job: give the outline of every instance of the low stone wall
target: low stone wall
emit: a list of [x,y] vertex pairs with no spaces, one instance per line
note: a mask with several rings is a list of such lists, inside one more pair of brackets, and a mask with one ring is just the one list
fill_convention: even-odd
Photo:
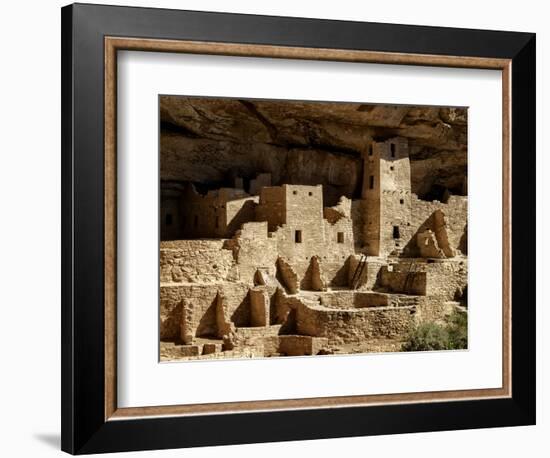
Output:
[[161,351],[160,355],[161,361],[170,361],[175,360],[179,361],[184,360],[217,360],[253,358],[260,358],[264,357],[264,345],[249,346],[227,351],[217,351],[209,352],[210,344],[176,345],[163,343],[161,346]]
[[278,338],[279,342],[278,351],[281,355],[292,356],[317,355],[322,350],[328,348],[328,339],[326,338],[297,335],[283,335]]
[[309,307],[302,304],[297,310],[296,321],[297,330],[299,334],[327,338],[329,343],[336,345],[351,343],[363,343],[365,339],[378,338],[401,338],[405,336],[415,321],[414,315],[415,307],[397,307],[350,309],[343,309],[339,310],[322,307]]
[[376,307],[384,307],[389,305],[388,295],[374,292],[344,291],[333,291],[335,292],[324,293],[319,295],[321,305],[330,308],[353,308]]
[[191,240],[165,241],[161,242],[160,255],[160,283],[211,283],[229,280],[236,280],[237,274],[232,252],[223,248],[224,240]]
[[236,328],[234,337],[236,344],[240,346],[245,345],[256,345],[260,344],[263,338],[268,337],[278,336],[281,329],[281,325],[270,325],[272,326],[258,327],[240,327]]
[[248,337],[254,340],[245,345],[238,346],[232,350],[224,349],[222,342],[213,342],[184,345],[165,343],[161,343],[161,360],[165,361],[174,360],[205,360],[239,358],[257,358],[277,356],[294,356],[317,355],[322,351],[328,349],[328,339],[324,338],[295,335],[277,335],[277,327],[268,331],[265,336],[256,335],[257,328]]
[[416,295],[425,295],[427,292],[427,276],[426,272],[419,272],[395,270],[394,266],[383,266],[380,271],[378,282],[378,286],[386,290],[397,293]]

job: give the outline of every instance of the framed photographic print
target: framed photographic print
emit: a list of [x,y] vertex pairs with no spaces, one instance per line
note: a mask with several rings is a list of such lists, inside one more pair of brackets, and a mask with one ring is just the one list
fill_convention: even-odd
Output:
[[535,424],[535,34],[476,30],[76,4],[62,8],[62,281],[62,449],[76,454]]

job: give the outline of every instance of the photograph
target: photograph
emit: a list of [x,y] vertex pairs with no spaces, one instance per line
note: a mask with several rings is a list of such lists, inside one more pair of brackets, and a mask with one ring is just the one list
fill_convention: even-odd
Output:
[[284,100],[209,97],[163,94],[158,96],[159,136],[160,251],[159,256],[159,349],[161,362],[393,352],[468,350],[468,107],[418,106],[332,101]]

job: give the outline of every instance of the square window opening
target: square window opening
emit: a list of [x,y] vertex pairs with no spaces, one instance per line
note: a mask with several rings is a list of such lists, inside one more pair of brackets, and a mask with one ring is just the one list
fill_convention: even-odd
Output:
[[343,242],[344,244],[344,233],[342,232],[338,232],[337,235],[337,242],[342,244]]

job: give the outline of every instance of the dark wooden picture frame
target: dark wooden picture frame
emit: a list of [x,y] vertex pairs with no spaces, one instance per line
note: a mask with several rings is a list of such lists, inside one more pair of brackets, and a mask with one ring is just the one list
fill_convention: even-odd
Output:
[[[338,437],[535,424],[535,34],[523,33],[275,17],[77,4],[62,8],[62,450],[75,454]],[[497,389],[368,396],[359,396],[160,407],[116,408],[116,60],[117,50],[135,50],[337,61],[499,69],[503,75],[503,335],[503,386]]]

